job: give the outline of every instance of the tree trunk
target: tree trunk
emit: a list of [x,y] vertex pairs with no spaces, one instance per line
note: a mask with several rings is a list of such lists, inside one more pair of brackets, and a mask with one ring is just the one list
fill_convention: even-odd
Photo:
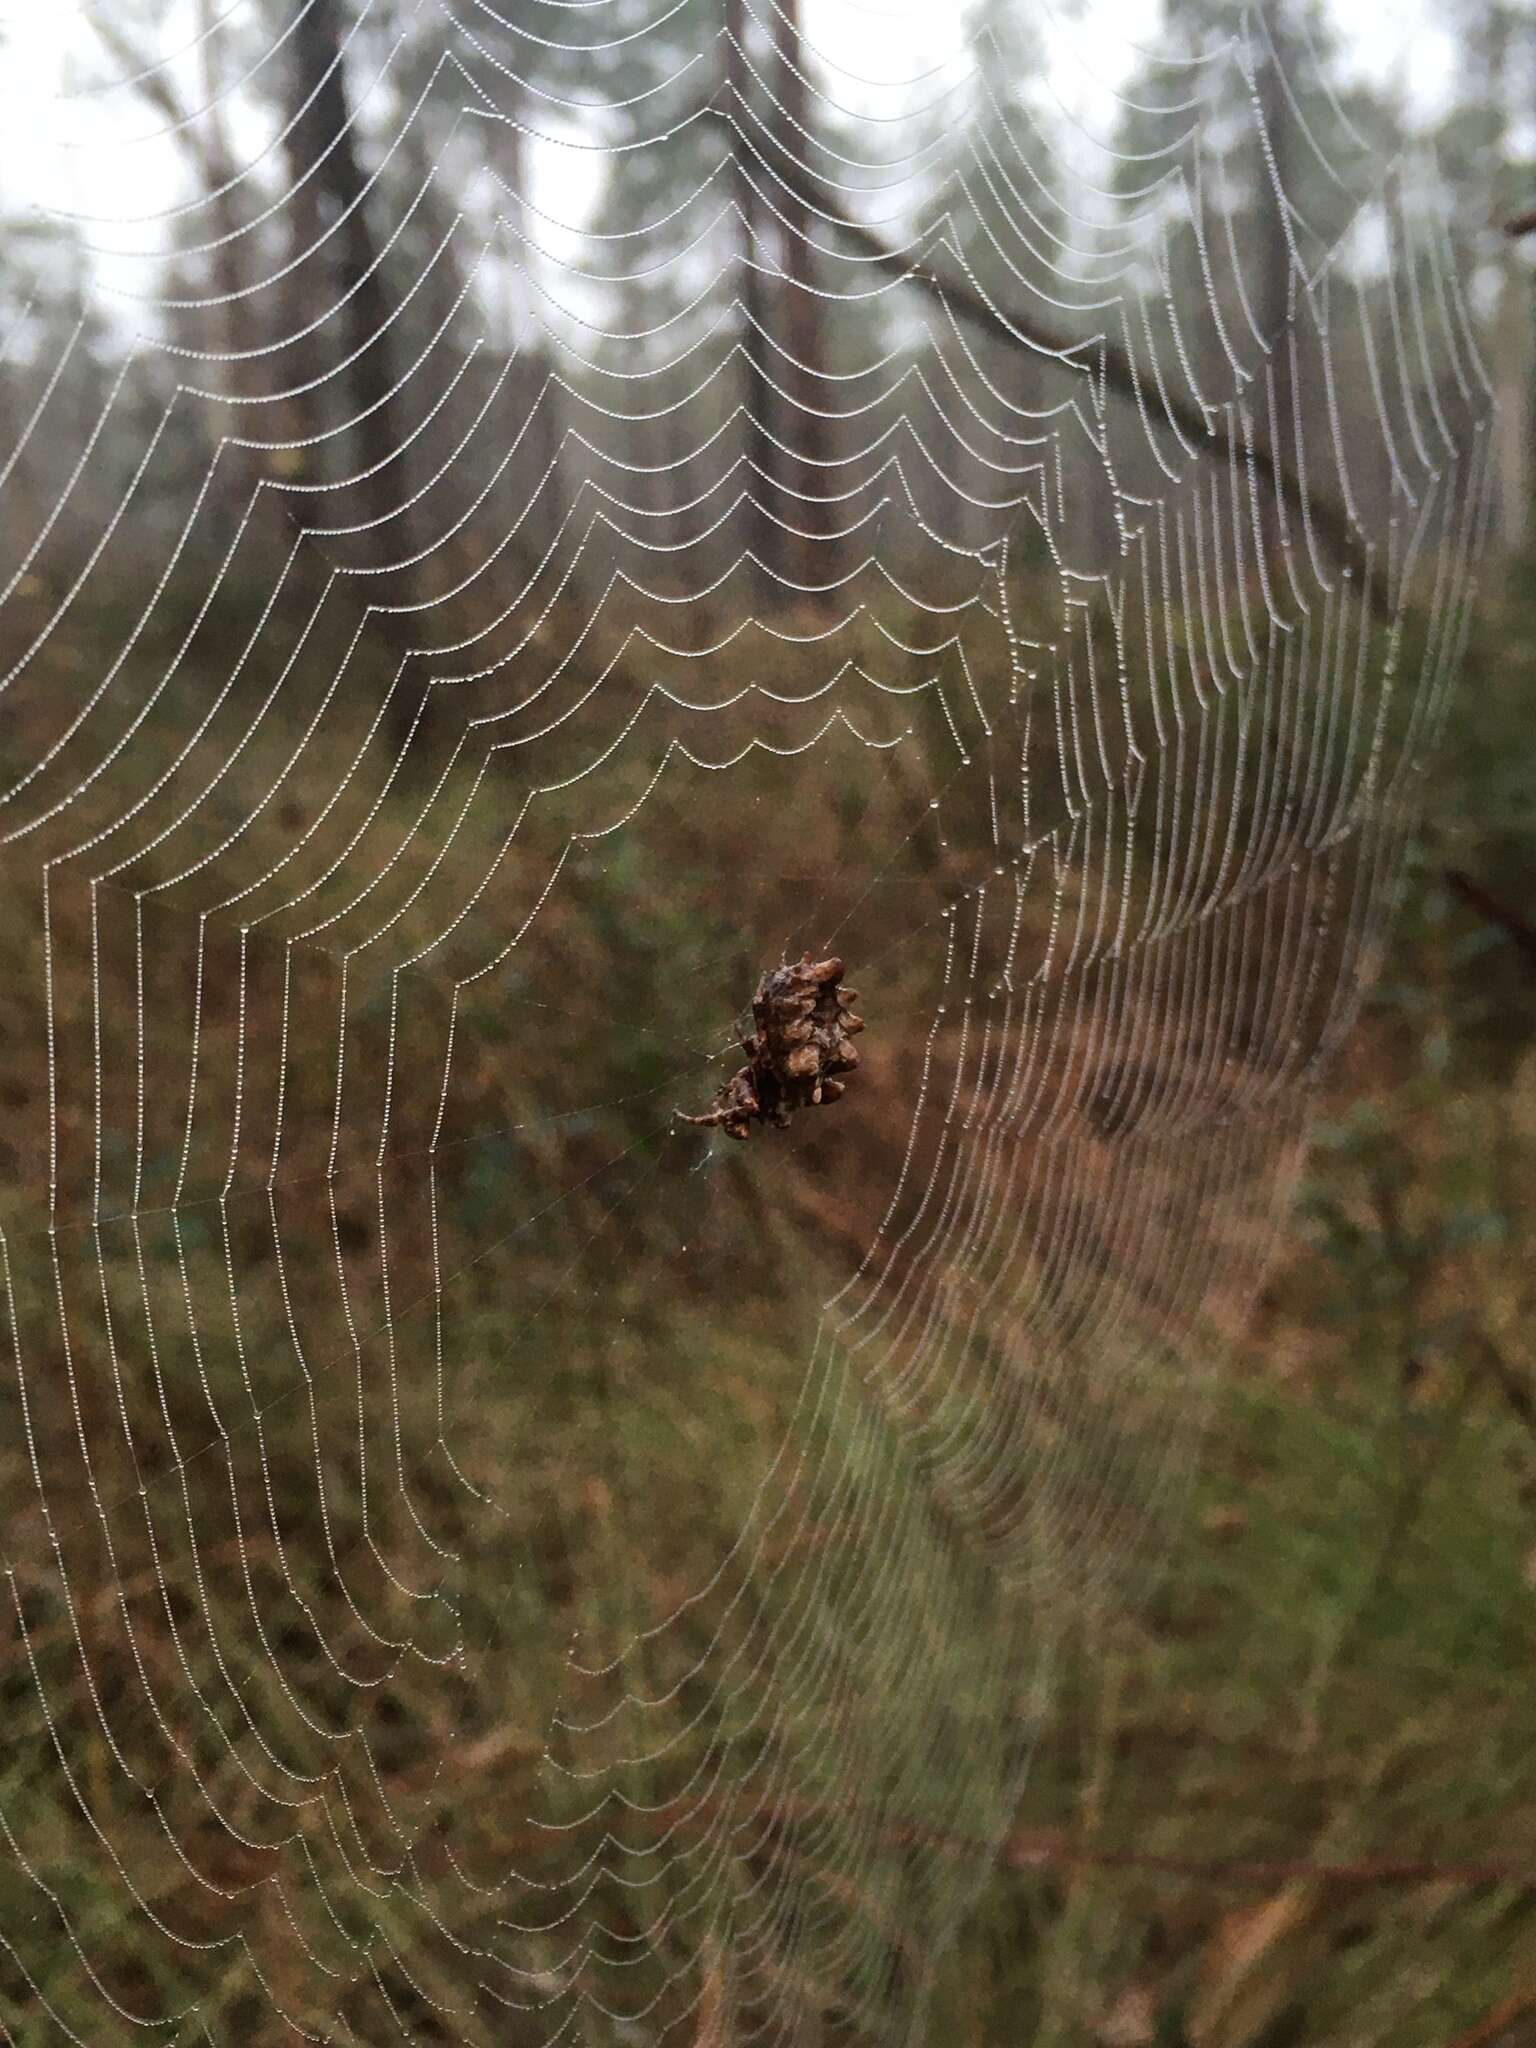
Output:
[[[292,41],[290,129],[285,143],[291,185],[314,196],[295,216],[295,231],[306,235],[321,227],[336,227],[329,276],[339,301],[340,347],[361,518],[378,524],[365,536],[374,567],[394,564],[388,595],[396,604],[424,602],[426,582],[411,560],[420,547],[415,518],[406,504],[410,490],[409,465],[400,453],[408,430],[396,388],[401,364],[392,296],[384,276],[369,212],[367,179],[358,155],[343,55],[342,0],[312,0],[295,24]],[[426,723],[415,721],[425,679],[414,663],[395,686],[387,719],[390,742],[399,751],[414,731],[419,743]],[[397,654],[409,653],[415,634],[405,621],[391,620]]]
[[[1280,66],[1288,62],[1287,28],[1280,7],[1266,12],[1272,48],[1258,66],[1257,93],[1264,134],[1255,140],[1258,205],[1254,208],[1257,272],[1252,305],[1262,345],[1268,350],[1268,379],[1255,387],[1268,416],[1256,422],[1256,433],[1270,448],[1277,472],[1294,475],[1297,471],[1291,347],[1294,310],[1291,246],[1286,204],[1290,180],[1290,113]],[[1271,489],[1264,498],[1261,534],[1270,586],[1277,603],[1284,605],[1289,587],[1285,548],[1293,517],[1278,489]]]
[[[824,584],[837,573],[829,533],[837,525],[836,508],[827,502],[836,474],[827,465],[831,455],[830,422],[824,417],[828,391],[824,304],[816,295],[816,254],[804,176],[790,177],[776,200],[783,214],[783,345],[787,358],[782,377],[791,403],[781,438],[792,444],[785,475],[795,494],[783,500],[784,514],[806,533],[803,542],[785,534],[785,571],[799,584]],[[774,61],[769,119],[774,125],[774,139],[791,172],[808,159],[810,126],[799,0],[780,0],[773,15]]]
[[726,113],[731,126],[732,188],[739,219],[740,249],[737,296],[741,314],[742,398],[746,492],[741,525],[743,547],[754,557],[754,591],[760,602],[777,603],[782,593],[773,575],[781,556],[779,531],[766,508],[782,511],[775,485],[777,473],[772,436],[773,389],[768,365],[770,320],[764,270],[768,257],[769,218],[757,185],[764,174],[756,141],[760,131],[753,118],[755,95],[749,53],[749,12],[745,0],[725,0]]
[[[1498,298],[1491,324],[1490,367],[1496,398],[1493,426],[1498,485],[1498,542],[1507,556],[1523,553],[1531,538],[1532,459],[1536,416],[1532,389],[1536,376],[1536,353],[1532,340],[1532,296],[1530,272],[1517,246],[1507,242],[1500,253]],[[1495,188],[1511,159],[1510,132],[1512,113],[1518,101],[1518,79],[1529,71],[1534,24],[1526,12],[1496,3],[1485,10],[1479,32],[1470,40],[1474,94],[1484,105],[1489,126],[1486,147],[1486,187]]]

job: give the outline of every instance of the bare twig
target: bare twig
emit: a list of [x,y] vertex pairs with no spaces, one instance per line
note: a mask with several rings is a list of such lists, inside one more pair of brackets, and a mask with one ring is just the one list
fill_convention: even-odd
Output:
[[[916,285],[953,314],[997,340],[1026,352],[1052,355],[1088,374],[1097,373],[1109,388],[1139,404],[1147,403],[1148,380],[1127,352],[1103,335],[1086,340],[1069,340],[1016,308],[1000,309],[978,291],[938,269],[916,247],[892,248],[869,226],[829,208],[820,195],[809,189],[799,165],[772,146],[771,137],[754,136],[760,160],[796,211],[820,219],[877,271]],[[1175,390],[1159,390],[1161,407],[1183,436],[1215,457],[1248,464],[1292,510],[1302,515],[1337,562],[1363,577],[1368,563],[1361,537],[1341,507],[1300,482],[1270,449],[1232,434],[1218,410],[1208,411]],[[1374,609],[1389,609],[1375,578],[1364,578]],[[737,126],[731,117],[712,107],[705,110]]]
[[1460,869],[1444,870],[1446,884],[1472,908],[1507,935],[1529,962],[1536,966],[1536,924],[1496,896],[1481,883]]
[[[1008,1834],[996,1849],[996,1861],[1013,1872],[1091,1870],[1167,1875],[1213,1886],[1268,1890],[1298,1882],[1343,1891],[1420,1885],[1536,1889],[1536,1860],[1452,1859],[1394,1856],[1354,1858],[1214,1856],[1145,1851],[1083,1842],[1066,1828],[1020,1827]],[[852,1803],[834,1805],[784,1800],[768,1808],[748,1810],[726,1801],[702,1799],[684,1817],[661,1808],[643,1823],[674,1833],[718,1830],[723,1819],[780,1834],[787,1848],[796,1829],[824,1826],[830,1817],[867,1824],[870,1814]],[[879,1840],[889,1850],[920,1848],[948,1857],[973,1860],[993,1853],[992,1844],[897,1818],[877,1828]],[[498,1851],[531,1860],[564,1850],[558,1831],[536,1828],[498,1839]],[[630,1816],[628,1826],[642,1826],[639,1814]]]
[[1528,2017],[1536,2008],[1536,1994],[1527,1991],[1515,1994],[1499,2003],[1467,2029],[1460,2032],[1447,2044],[1447,2048],[1514,2048],[1515,2042],[1528,2040],[1529,2036],[1523,2031],[1517,2036],[1510,2031],[1514,2023]]
[[1510,1362],[1485,1331],[1475,1327],[1470,1333],[1472,1353],[1488,1379],[1497,1390],[1512,1414],[1530,1436],[1536,1437],[1536,1393],[1524,1376]]
[[1110,1849],[1074,1844],[1058,1833],[1024,1831],[1008,1839],[1001,1860],[1009,1869],[1087,1867],[1168,1874],[1210,1884],[1266,1888],[1297,1881],[1344,1889],[1429,1885],[1536,1887],[1536,1865],[1523,1869],[1506,1863],[1405,1858],[1371,1858],[1339,1861],[1310,1858],[1214,1858]]

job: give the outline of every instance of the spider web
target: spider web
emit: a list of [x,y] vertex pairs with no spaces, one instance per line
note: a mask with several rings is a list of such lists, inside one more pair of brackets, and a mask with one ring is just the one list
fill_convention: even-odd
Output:
[[[65,87],[36,146],[35,295],[14,307],[5,380],[3,778],[5,1693],[13,1766],[0,1787],[0,2019],[12,2040],[921,2041],[937,1963],[1017,1802],[1063,1631],[1165,1556],[1199,1440],[1205,1369],[1261,1277],[1317,1081],[1355,1016],[1462,647],[1486,508],[1487,397],[1431,171],[1319,120],[1314,66],[1255,20],[1204,50],[1106,66],[1101,24],[1070,29],[1029,94],[998,22],[926,65],[911,14],[607,1],[266,9],[235,0],[113,25],[87,10],[47,29]],[[846,1100],[740,1147],[685,1125],[734,1065],[739,1013],[762,968],[806,950],[842,956],[871,1026]],[[289,100],[273,86],[338,18],[343,37]]]

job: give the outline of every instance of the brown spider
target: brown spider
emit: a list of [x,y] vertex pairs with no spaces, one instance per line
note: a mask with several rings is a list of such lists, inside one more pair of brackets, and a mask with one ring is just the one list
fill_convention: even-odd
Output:
[[754,1036],[740,1045],[748,1063],[719,1088],[708,1112],[694,1116],[676,1112],[681,1121],[704,1127],[721,1126],[729,1137],[745,1140],[755,1120],[786,1127],[794,1110],[834,1102],[844,1093],[845,1083],[834,1076],[853,1070],[860,1062],[852,1038],[864,1029],[864,1020],[851,1010],[858,991],[842,986],[843,962],[835,957],[813,962],[808,952],[797,962],[783,964],[762,974],[753,1000]]

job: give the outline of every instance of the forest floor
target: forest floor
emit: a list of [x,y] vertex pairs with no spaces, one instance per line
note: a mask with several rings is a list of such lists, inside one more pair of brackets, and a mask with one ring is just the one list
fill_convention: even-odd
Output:
[[[1218,1371],[1186,1516],[1145,1595],[1071,1639],[1012,1833],[945,1969],[934,2037],[992,2048],[1513,2048],[1536,2037],[1536,1691],[1525,1679],[1536,1608],[1536,1282],[1521,1244],[1536,1188],[1536,975],[1505,932],[1469,911],[1444,878],[1470,832],[1496,883],[1528,846],[1527,743],[1507,754],[1508,804],[1492,802],[1488,753],[1453,762],[1410,876],[1392,957],[1328,1094],[1300,1199],[1251,1328]],[[523,1365],[546,1375],[547,1403],[485,1434],[486,1472],[537,1446],[504,1541],[538,1563],[496,1625],[523,1642],[466,1734],[526,1768],[568,1638],[569,1582],[617,1539],[603,1448],[624,1401],[631,1464],[682,1458],[698,1476],[668,1504],[685,1537],[657,1568],[658,1613],[679,1602],[735,1528],[781,1404],[770,1217],[754,1231],[763,1270],[742,1266],[742,1320],[725,1346],[700,1319],[684,1278],[664,1301],[603,1244],[594,1269],[633,1329],[637,1356],[671,1355],[673,1380],[638,1389],[611,1345],[596,1365],[549,1367],[586,1340],[559,1307],[509,1326],[495,1259],[468,1275],[469,1331],[511,1385]],[[684,1087],[639,1040],[627,1044],[592,1118],[530,1122],[520,1142],[466,1143],[443,1174],[444,1200],[467,1240],[557,1173],[571,1186],[558,1224],[520,1243],[528,1294],[591,1257],[608,1201],[596,1162],[610,1142],[633,1140],[628,1104],[677,1087],[700,1107],[717,1074],[708,1047]],[[508,1045],[525,1061],[523,1112],[559,1077],[558,1006],[545,1049],[526,1050],[559,977],[592,976],[574,925],[549,918],[519,988],[462,1012],[465,1127],[505,1120]],[[333,1267],[364,1259],[371,1229],[371,1159],[310,1262],[302,1216],[288,1216],[288,1279],[300,1318],[335,1286]],[[617,931],[618,880],[582,878],[585,926],[639,955],[727,947],[731,918]],[[156,1284],[211,1303],[226,1285],[212,1207],[150,1248]],[[327,1137],[331,1068],[301,1079],[289,1119]],[[233,1063],[234,1003],[211,1003],[204,1054],[215,1076]],[[398,1278],[427,1257],[425,1223],[406,1219],[393,1239]],[[674,1044],[700,1040],[682,984],[667,1028]],[[6,1075],[18,1119],[47,1077],[13,1069]],[[19,1745],[7,1781],[25,1819],[30,1748]],[[677,1184],[702,1216],[719,1198],[697,1174]],[[263,1207],[235,1252],[262,1268]],[[709,1387],[713,1432],[701,1455],[695,1388]],[[60,1007],[85,1029],[88,997],[60,982]],[[162,951],[185,979],[194,925]],[[358,1009],[381,1044],[390,1012],[372,999]],[[266,1313],[256,1286],[249,1349],[259,1362]],[[114,1910],[101,1901],[94,1924],[105,1949]],[[272,1457],[309,1457],[298,1435]],[[812,1150],[806,1200],[821,1200]],[[7,970],[9,1001],[30,976]]]

